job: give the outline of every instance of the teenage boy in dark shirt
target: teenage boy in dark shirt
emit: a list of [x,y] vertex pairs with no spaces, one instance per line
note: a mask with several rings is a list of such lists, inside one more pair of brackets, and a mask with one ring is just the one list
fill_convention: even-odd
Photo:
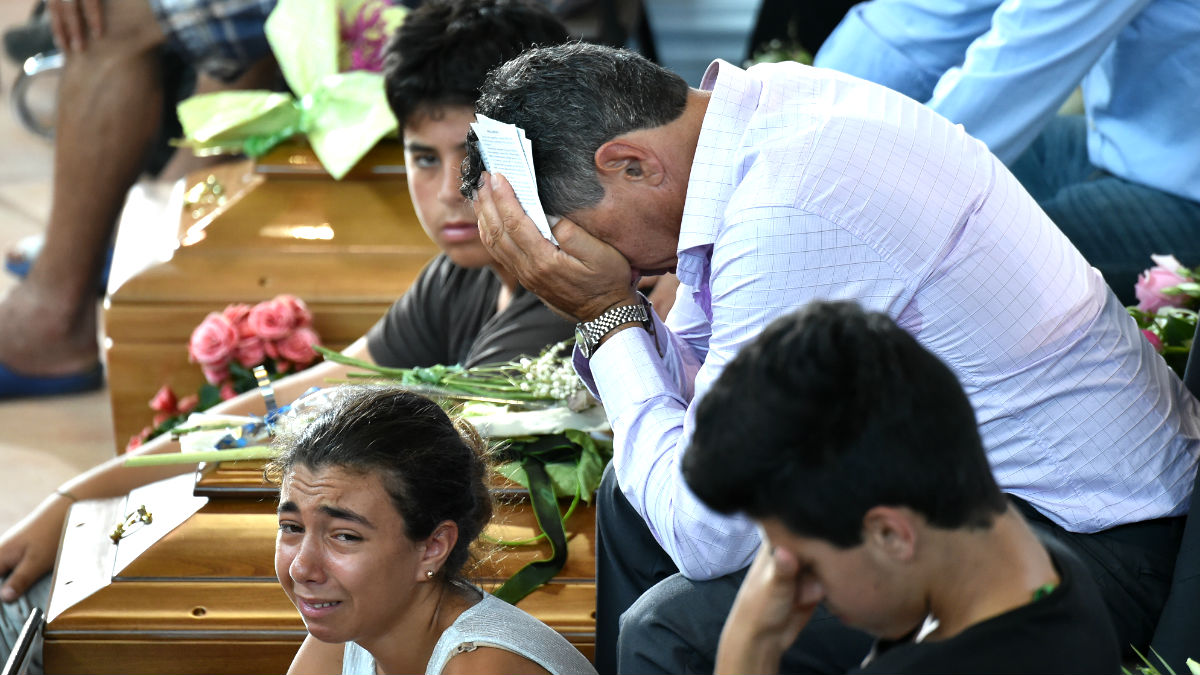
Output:
[[971,405],[953,373],[884,314],[865,312],[854,303],[816,303],[776,322],[730,363],[698,408],[696,432],[681,469],[695,495],[720,513],[746,513],[759,523],[766,542],[747,574],[722,632],[717,659],[717,673],[778,672],[781,657],[820,605],[842,622],[872,634],[878,641],[861,670],[881,673],[1118,672],[1119,651],[1109,619],[1093,583],[1068,550],[1043,545],[997,486],[983,451]]

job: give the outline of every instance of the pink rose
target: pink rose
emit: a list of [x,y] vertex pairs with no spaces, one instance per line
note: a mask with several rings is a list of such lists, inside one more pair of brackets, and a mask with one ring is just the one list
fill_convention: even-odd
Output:
[[296,317],[292,305],[288,302],[275,299],[262,302],[252,308],[248,317],[248,322],[255,335],[265,340],[279,340],[288,334],[294,326]]
[[289,305],[293,313],[293,327],[298,328],[311,326],[313,318],[311,312],[304,301],[297,297],[289,294],[281,294],[273,300]]
[[170,418],[174,416],[170,413],[160,412],[155,414],[152,420],[152,424],[154,428],[157,428]]
[[320,344],[319,336],[310,328],[298,328],[277,343],[276,346],[281,357],[300,366],[307,366],[317,357],[313,347]]
[[1150,343],[1157,353],[1163,353],[1163,345],[1160,338],[1153,332],[1147,329],[1143,329],[1142,333]]
[[177,397],[168,385],[163,385],[149,402],[149,407],[156,412],[174,414],[177,410]]
[[252,336],[248,337],[243,337],[238,343],[234,353],[234,359],[240,364],[246,368],[250,369],[257,365],[262,364],[266,358],[266,353],[264,341],[257,337]]
[[198,407],[199,397],[197,394],[192,394],[179,400],[177,409],[177,413],[185,415],[193,411]]
[[221,364],[212,366],[206,365],[202,366],[202,371],[207,382],[215,386],[219,385],[228,380],[229,376],[229,368],[227,364]]
[[1140,275],[1135,285],[1135,294],[1139,302],[1138,309],[1148,313],[1156,313],[1162,306],[1181,307],[1187,302],[1188,296],[1181,294],[1169,295],[1162,293],[1163,289],[1179,285],[1189,280],[1179,273],[1180,266],[1173,256],[1156,256],[1151,257],[1158,264]]
[[219,394],[222,400],[228,400],[234,398],[237,394],[231,382],[227,381],[221,386]]
[[237,332],[233,324],[223,315],[211,312],[193,332],[189,342],[189,355],[192,360],[206,366],[226,365],[237,343]]
[[251,309],[250,305],[239,303],[227,306],[222,313],[237,329],[239,338],[244,338],[253,335],[253,331],[249,324],[248,319]]

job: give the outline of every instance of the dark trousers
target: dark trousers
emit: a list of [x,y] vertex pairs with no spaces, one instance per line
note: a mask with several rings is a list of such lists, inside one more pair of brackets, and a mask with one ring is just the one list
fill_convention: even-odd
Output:
[[[599,490],[597,518],[597,668],[600,673],[712,673],[720,632],[745,571],[706,581],[692,581],[675,572],[673,564],[620,491],[610,469]],[[1061,542],[1077,555],[1094,578],[1111,613],[1119,642],[1124,646],[1136,645],[1141,651],[1149,643],[1168,591],[1184,518],[1168,518],[1120,526],[1092,534],[1069,533],[1020,500],[1013,499],[1038,534]],[[873,643],[869,635],[844,626],[829,614],[819,611],[784,656],[781,673],[843,673],[859,665]]]

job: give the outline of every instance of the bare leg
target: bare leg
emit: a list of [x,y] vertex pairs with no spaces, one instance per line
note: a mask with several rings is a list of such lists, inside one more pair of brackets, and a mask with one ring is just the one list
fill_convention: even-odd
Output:
[[128,189],[137,178],[147,147],[159,127],[162,92],[157,46],[165,39],[146,1],[105,2],[105,32],[102,38],[90,41],[84,52],[68,55],[59,95],[53,199],[45,244],[27,279],[0,301],[0,363],[23,374],[65,374],[86,370],[97,362],[96,327],[96,283],[109,241]]
[[[0,301],[0,364],[27,375],[71,374],[87,370],[97,362],[96,282],[127,192],[139,175],[149,144],[155,139],[161,120],[162,80],[158,50],[165,38],[145,0],[105,3],[104,37],[89,41],[84,52],[69,53],[59,97],[53,202],[44,245],[26,281]],[[198,78],[197,93],[267,86],[277,71],[273,58],[266,58],[228,85],[202,75]],[[219,162],[220,158],[196,158],[189,152],[177,153],[161,176],[174,180],[190,171]]]

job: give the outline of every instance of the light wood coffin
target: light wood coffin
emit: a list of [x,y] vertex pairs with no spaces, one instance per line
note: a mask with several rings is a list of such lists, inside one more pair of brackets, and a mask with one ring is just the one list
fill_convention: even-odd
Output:
[[201,204],[185,205],[185,185],[179,185],[165,206],[139,208],[137,191],[130,199],[120,222],[105,314],[106,358],[118,451],[153,418],[147,404],[161,385],[169,383],[182,398],[203,383],[200,368],[186,359],[189,334],[206,315],[234,302],[253,303],[287,292],[306,300],[314,314],[315,327],[328,347],[340,349],[362,335],[412,283],[422,266],[438,252],[416,219],[405,182],[402,149],[398,143],[384,142],[371,151],[343,181],[332,180],[305,146],[282,146],[257,162],[241,161],[189,175],[186,188],[213,178],[221,194],[209,193]]
[[[80,502],[72,507],[64,533],[47,614],[44,658],[47,673],[284,673],[305,633],[301,618],[276,582],[273,565],[276,489],[263,482],[260,462],[224,463],[208,474],[184,475],[136,490],[126,497]],[[568,565],[553,581],[518,604],[564,635],[590,659],[594,651],[594,509],[580,507],[568,523]],[[527,562],[548,556],[548,545],[495,550],[474,569],[472,577],[486,588],[493,588]],[[533,513],[515,490],[497,489],[501,502],[488,535],[508,539],[528,538],[537,532]],[[108,537],[115,525],[143,504],[153,516],[152,524],[136,527],[115,545]]]

